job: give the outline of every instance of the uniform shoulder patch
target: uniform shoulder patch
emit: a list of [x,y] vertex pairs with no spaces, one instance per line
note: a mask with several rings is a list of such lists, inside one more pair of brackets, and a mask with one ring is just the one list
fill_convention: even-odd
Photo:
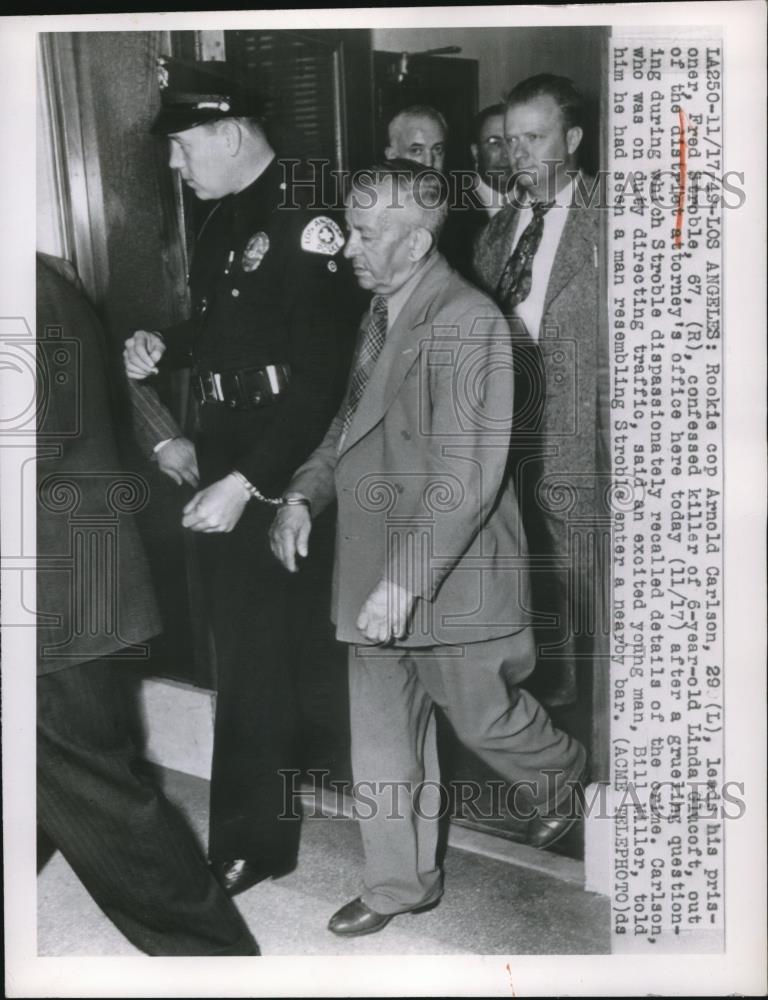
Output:
[[319,216],[312,219],[304,228],[301,235],[301,248],[310,252],[333,256],[341,249],[345,241],[343,233],[337,223],[327,216]]

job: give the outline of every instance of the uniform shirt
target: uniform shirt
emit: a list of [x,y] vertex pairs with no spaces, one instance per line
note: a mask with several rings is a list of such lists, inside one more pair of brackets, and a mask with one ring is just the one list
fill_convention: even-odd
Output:
[[342,256],[343,236],[336,222],[326,216],[314,215],[290,204],[278,161],[273,159],[260,176],[242,191],[224,198],[212,208],[198,235],[189,276],[192,315],[188,321],[162,331],[168,348],[162,362],[177,366],[194,365],[198,371],[223,372],[285,363],[291,370],[289,386],[272,403],[252,410],[231,410],[224,403],[208,402],[201,407],[201,430],[198,441],[203,483],[236,469],[265,494],[275,496],[318,443],[339,402],[347,372],[353,325],[349,314],[352,307],[351,278]]
[[[553,207],[545,214],[542,238],[533,260],[532,269],[532,281],[530,293],[516,308],[516,313],[523,321],[532,339],[538,340],[546,295],[553,264],[559,243],[568,215],[568,206],[572,204],[574,182],[572,178],[556,195]],[[517,223],[512,239],[509,252],[513,252],[521,235],[533,218],[532,209],[528,203],[518,211]]]

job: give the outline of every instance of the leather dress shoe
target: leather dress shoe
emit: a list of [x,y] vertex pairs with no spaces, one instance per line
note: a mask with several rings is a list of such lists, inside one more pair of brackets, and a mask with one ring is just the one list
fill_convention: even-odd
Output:
[[527,834],[527,844],[538,849],[544,849],[559,841],[575,824],[580,818],[580,811],[577,807],[579,803],[579,792],[586,780],[588,768],[586,760],[579,775],[571,784],[572,791],[559,806],[556,806],[551,814],[538,814],[529,823]]
[[[358,897],[338,910],[331,918],[328,924],[328,929],[336,935],[345,937],[360,936],[377,932],[382,929],[395,917],[401,913],[381,914],[371,909]],[[420,913],[435,907],[440,900],[435,900],[408,911],[400,911],[413,914]]]
[[220,862],[210,862],[210,867],[215,877],[226,893],[230,896],[234,896],[269,878],[276,878],[286,874],[294,868],[296,863],[290,862],[282,863],[278,865],[253,862],[243,859],[234,859]]

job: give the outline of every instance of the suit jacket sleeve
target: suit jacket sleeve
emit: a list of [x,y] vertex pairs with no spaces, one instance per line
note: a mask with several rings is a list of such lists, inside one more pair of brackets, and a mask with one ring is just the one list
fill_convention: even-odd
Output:
[[133,415],[134,433],[141,449],[148,458],[153,456],[155,446],[162,441],[182,436],[181,429],[169,411],[160,400],[154,388],[146,383],[129,380],[129,390]]
[[338,447],[342,426],[343,406],[332,422],[323,440],[307,460],[295,473],[290,482],[287,492],[297,492],[308,498],[312,506],[312,514],[314,518],[331,504],[336,497],[335,478],[335,471],[338,459]]
[[[398,551],[389,551],[384,575],[416,596],[432,601],[446,578],[467,553],[496,506],[502,490],[508,488],[506,470],[512,424],[513,386],[512,345],[507,324],[496,308],[483,297],[481,308],[474,306],[455,321],[460,337],[452,365],[439,364],[430,370],[428,385],[431,425],[428,433],[421,435],[424,489],[409,491],[407,506],[398,504],[397,513],[404,530],[396,533]],[[426,516],[432,525],[432,551],[439,557],[422,566],[406,555],[403,545],[417,549]]]
[[366,310],[357,333],[353,358],[349,370],[346,387],[342,401],[321,443],[299,469],[294,474],[285,493],[298,492],[307,497],[312,505],[313,517],[318,514],[332,503],[336,496],[335,471],[338,460],[338,452],[343,426],[343,419],[346,408],[353,374],[356,366],[363,335],[364,323],[368,314]]

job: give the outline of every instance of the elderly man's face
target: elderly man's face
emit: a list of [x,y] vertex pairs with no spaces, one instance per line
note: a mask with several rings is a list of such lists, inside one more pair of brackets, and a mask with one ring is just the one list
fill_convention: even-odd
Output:
[[504,129],[510,163],[514,172],[518,174],[518,184],[527,188],[534,200],[549,200],[569,180],[566,171],[575,167],[575,154],[582,137],[582,128],[574,127],[566,130],[561,110],[555,99],[548,95],[542,95],[522,104],[508,108],[505,117]]
[[439,124],[430,118],[408,116],[399,121],[396,125],[392,136],[391,143],[386,152],[388,158],[400,157],[413,161],[435,170],[442,171],[444,165],[446,136]]
[[504,114],[490,115],[484,122],[478,136],[478,142],[473,145],[473,153],[476,159],[477,171],[484,180],[493,187],[500,189],[504,187],[510,174],[507,150],[504,134]]
[[413,271],[414,265],[410,255],[409,237],[412,227],[408,210],[400,202],[400,207],[392,207],[393,194],[391,185],[385,184],[372,191],[367,190],[363,193],[353,190],[348,199],[345,214],[349,237],[344,249],[344,256],[351,260],[358,285],[379,294],[390,294],[402,286]]
[[170,153],[169,166],[179,171],[183,181],[193,190],[197,197],[203,200],[219,199],[232,192],[227,167],[229,160],[226,154],[226,141],[221,130],[208,126],[197,126],[190,129],[170,135]]

